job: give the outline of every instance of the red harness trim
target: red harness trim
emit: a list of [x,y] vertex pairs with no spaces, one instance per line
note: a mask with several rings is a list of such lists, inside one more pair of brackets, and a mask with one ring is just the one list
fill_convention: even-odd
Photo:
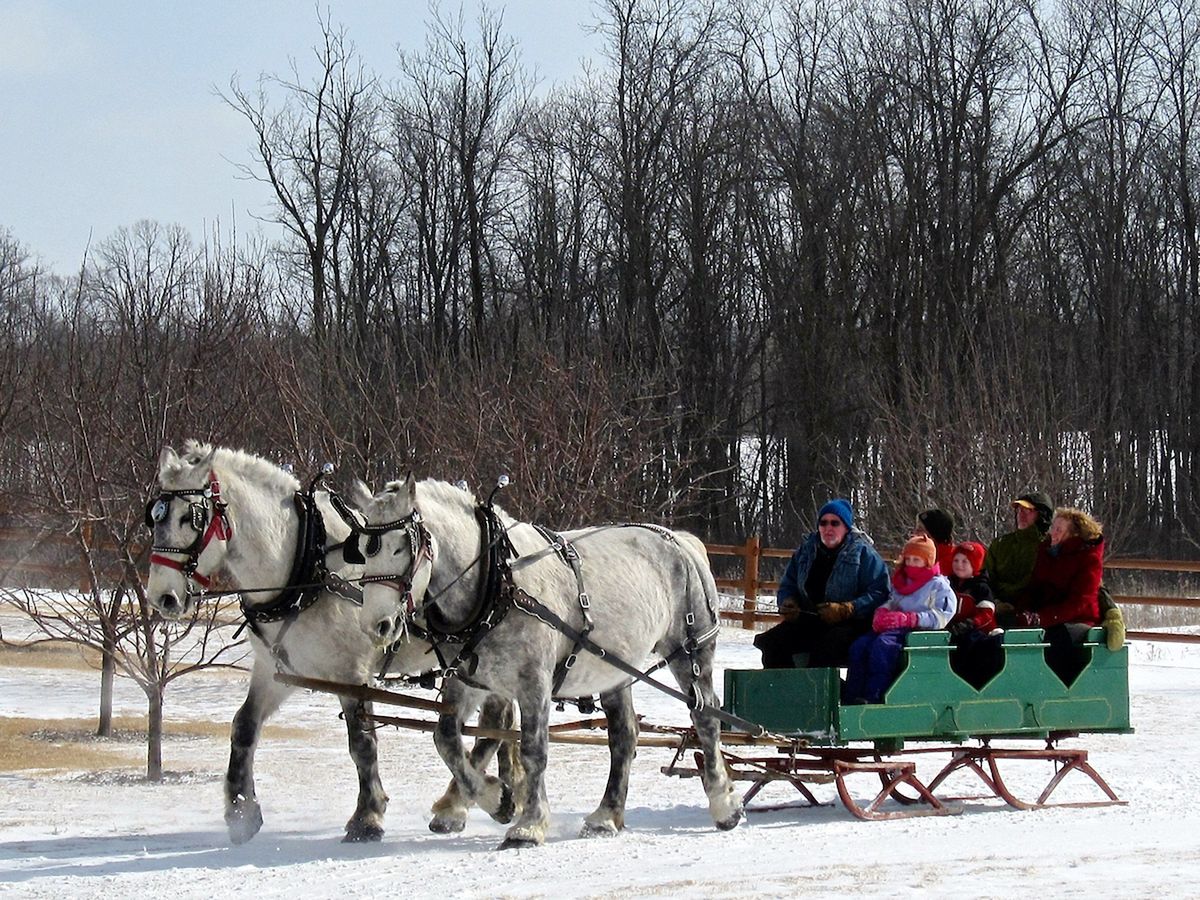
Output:
[[[186,563],[182,562],[160,554],[152,554],[149,561],[151,565],[159,565],[186,573]],[[193,570],[188,577],[206,589],[210,586],[211,582],[210,578],[198,572]]]

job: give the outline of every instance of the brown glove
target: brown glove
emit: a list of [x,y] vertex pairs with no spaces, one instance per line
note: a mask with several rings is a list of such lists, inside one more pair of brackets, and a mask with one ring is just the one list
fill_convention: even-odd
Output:
[[854,606],[852,602],[833,602],[820,604],[817,608],[818,616],[825,625],[835,625],[850,619],[854,614]]

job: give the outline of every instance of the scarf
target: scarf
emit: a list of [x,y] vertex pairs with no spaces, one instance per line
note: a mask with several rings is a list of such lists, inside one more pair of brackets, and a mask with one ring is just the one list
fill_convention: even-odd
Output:
[[932,566],[914,569],[903,563],[898,566],[891,577],[892,584],[897,594],[908,595],[919,589],[940,573],[939,565],[935,562]]

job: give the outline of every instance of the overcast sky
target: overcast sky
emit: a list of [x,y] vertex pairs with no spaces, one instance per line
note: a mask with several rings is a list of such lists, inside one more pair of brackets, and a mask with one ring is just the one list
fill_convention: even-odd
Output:
[[[260,228],[251,216],[267,211],[271,195],[263,185],[239,179],[235,163],[252,161],[250,128],[215,95],[236,73],[250,87],[261,73],[288,74],[291,58],[307,66],[320,35],[316,4],[278,0],[101,0],[0,0],[0,224],[53,270],[64,274],[77,268],[86,247],[143,218],[183,225],[198,242],[218,222],[226,234],[234,222],[242,235]],[[505,30],[517,40],[526,69],[537,72],[543,85],[571,81],[583,68],[582,60],[597,54],[598,39],[586,29],[595,20],[591,0],[497,0],[491,7],[503,10]],[[429,8],[425,0],[333,0],[320,5],[334,23],[343,25],[369,70],[386,78],[395,76],[397,48],[422,48]],[[480,3],[465,0],[466,18],[471,23]],[[458,13],[458,1],[442,3],[443,10]]]

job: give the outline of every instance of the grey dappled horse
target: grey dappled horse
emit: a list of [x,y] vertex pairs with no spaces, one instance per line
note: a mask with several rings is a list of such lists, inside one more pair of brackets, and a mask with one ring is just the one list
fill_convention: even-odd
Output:
[[[629,675],[582,649],[577,640],[544,623],[555,618],[586,634],[595,644],[637,667],[652,653],[664,658],[683,692],[693,692],[692,720],[705,757],[702,778],[713,820],[720,829],[734,828],[743,813],[721,757],[711,673],[718,617],[716,589],[703,545],[693,536],[648,526],[599,526],[555,535],[476,502],[466,490],[435,480],[412,480],[392,482],[374,498],[359,484],[355,499],[377,544],[367,558],[362,623],[372,638],[386,645],[411,621],[452,633],[461,626],[468,651],[458,662],[459,677],[444,680],[444,697],[455,710],[469,709],[481,690],[515,699],[521,712],[521,759],[526,779],[520,817],[509,829],[502,847],[542,844],[550,820],[544,785],[551,697],[582,698],[598,694],[607,718],[611,770],[601,804],[584,820],[583,835],[614,834],[623,828],[629,774],[638,736]],[[473,799],[504,791],[504,786],[482,777],[468,765],[461,737],[463,716],[455,711],[440,716],[434,742],[454,776]],[[516,552],[507,589],[496,571],[509,553],[491,554],[489,548],[504,548],[507,540]],[[529,597],[543,605],[540,618],[509,602],[505,590],[523,604]],[[480,604],[489,582],[499,583],[497,599]],[[417,554],[422,530],[427,533],[432,552]],[[480,634],[479,620],[491,618]]]
[[[225,818],[233,843],[243,843],[259,832],[263,819],[254,784],[253,761],[262,725],[297,688],[275,681],[276,671],[356,685],[368,683],[381,665],[382,651],[363,631],[359,605],[323,588],[295,589],[312,582],[314,566],[297,562],[306,555],[324,554],[323,535],[332,543],[344,541],[351,530],[333,508],[327,491],[309,492],[307,505],[296,477],[270,462],[249,453],[188,441],[181,455],[166,447],[159,458],[160,495],[147,506],[147,521],[154,529],[147,595],[152,606],[170,620],[192,615],[199,593],[219,570],[231,588],[274,588],[244,594],[243,603],[254,659],[248,695],[233,719],[229,765],[225,779]],[[375,841],[381,839],[387,799],[379,775],[376,733],[364,717],[371,713],[371,702],[340,696],[351,756],[358,770],[357,808],[346,825],[345,841]],[[434,831],[457,830],[466,819],[467,802],[454,783],[434,805]],[[399,643],[392,670],[416,673],[433,667],[430,644],[410,639]],[[512,720],[511,705],[492,699],[485,704],[480,722],[505,728]],[[361,567],[347,567],[340,552],[332,552],[327,561],[328,568],[350,581],[361,575]],[[485,768],[497,742],[478,742],[472,756],[473,764]]]

